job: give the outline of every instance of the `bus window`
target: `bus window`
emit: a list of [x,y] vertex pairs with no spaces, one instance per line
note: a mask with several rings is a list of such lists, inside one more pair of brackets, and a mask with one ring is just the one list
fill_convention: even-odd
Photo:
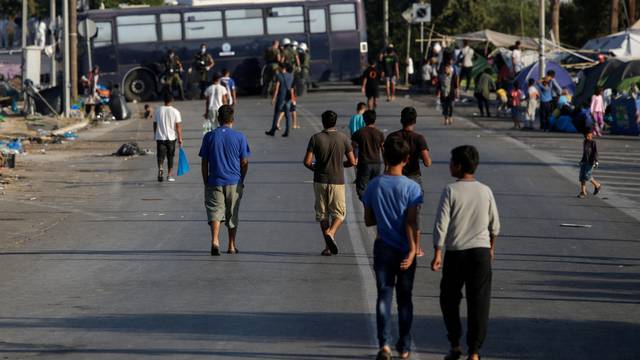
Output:
[[112,45],[112,26],[111,22],[96,22],[97,34],[93,41],[94,41],[93,45],[95,49],[96,48],[108,46]]
[[356,30],[356,23],[355,4],[337,4],[335,5],[330,5],[331,29],[333,31],[339,31]]
[[240,10],[227,10],[225,13],[227,36],[231,37],[236,36],[241,36],[264,35],[262,10],[258,9],[242,9]]
[[156,21],[156,15],[136,15],[134,16],[120,16],[116,19],[117,25],[118,43],[123,44],[149,42],[157,42]]
[[310,33],[326,33],[326,18],[325,9],[309,9],[309,13]]
[[267,21],[267,27],[269,35],[271,34],[303,33],[305,31],[304,26],[304,22],[303,7],[273,7],[270,11]]
[[180,19],[180,14],[174,13],[169,13],[167,14],[160,14],[161,32],[162,40],[166,41],[177,40],[182,40],[182,27]]
[[188,12],[184,14],[185,20],[185,35],[186,39],[223,38],[222,13],[219,11],[209,11],[207,12]]

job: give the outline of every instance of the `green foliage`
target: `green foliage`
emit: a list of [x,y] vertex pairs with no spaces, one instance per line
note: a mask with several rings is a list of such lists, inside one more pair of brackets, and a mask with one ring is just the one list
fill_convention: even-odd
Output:
[[560,26],[561,42],[572,45],[576,47],[581,47],[587,40],[609,34],[610,13],[610,1],[594,0],[575,0],[571,3],[563,3],[561,7]]

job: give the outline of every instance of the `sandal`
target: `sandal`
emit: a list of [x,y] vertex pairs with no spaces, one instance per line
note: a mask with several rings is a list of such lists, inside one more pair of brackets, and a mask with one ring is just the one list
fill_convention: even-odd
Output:
[[324,237],[327,248],[330,250],[331,254],[335,255],[338,254],[338,248],[334,238],[331,236],[327,234],[324,234]]
[[597,195],[600,191],[602,187],[602,185],[599,186],[594,189],[593,195]]
[[329,249],[325,249],[321,252],[321,256],[332,256],[332,254]]
[[158,169],[158,174],[157,178],[158,182],[162,182],[163,180],[163,171],[161,168],[159,171]]
[[411,355],[411,353],[407,351],[408,352],[404,352],[400,354],[400,359],[409,359]]
[[238,254],[239,252],[240,251],[236,248],[232,250],[228,250],[227,253],[228,254]]
[[578,198],[583,199],[586,197],[586,193],[579,193],[577,196]]
[[391,360],[392,358],[390,353],[383,350],[381,350],[377,353],[376,360]]

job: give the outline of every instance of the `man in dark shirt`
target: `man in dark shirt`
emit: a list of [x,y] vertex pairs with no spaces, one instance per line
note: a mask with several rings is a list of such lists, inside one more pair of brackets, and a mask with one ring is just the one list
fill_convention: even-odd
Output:
[[[316,219],[320,224],[326,245],[322,253],[323,257],[338,254],[338,249],[335,236],[346,215],[346,206],[344,172],[344,167],[350,167],[358,165],[354,156],[352,147],[347,136],[336,130],[337,114],[332,111],[325,111],[322,115],[323,131],[317,133],[311,137],[304,160],[304,166],[314,172],[314,183]],[[347,160],[343,162],[345,155]]]
[[362,93],[366,96],[368,109],[373,110],[377,107],[377,99],[379,96],[379,81],[380,75],[378,70],[376,67],[376,61],[370,61],[370,65],[364,72],[362,76]]
[[380,130],[375,127],[376,113],[374,110],[368,110],[364,112],[363,117],[366,126],[353,134],[351,139],[353,146],[357,151],[358,164],[356,174],[356,188],[358,196],[361,201],[369,181],[381,174],[381,156],[380,156],[384,141],[384,135]]
[[391,101],[395,99],[395,85],[400,73],[399,70],[399,60],[394,48],[391,43],[387,48],[385,53],[382,59],[383,67],[382,71],[382,75],[385,80],[386,84],[386,89],[387,101]]
[[[410,154],[409,161],[403,170],[403,174],[417,183],[422,189],[422,178],[421,173],[420,162],[421,160],[425,167],[429,167],[432,162],[430,157],[428,145],[424,136],[414,131],[417,119],[417,113],[414,107],[405,107],[401,113],[401,119],[402,129],[391,134],[387,137],[392,137],[396,136],[401,138],[408,142],[411,150]],[[420,218],[418,215],[418,226],[417,233],[415,238],[417,242],[416,247],[418,250],[418,256],[423,256],[424,252],[419,244],[420,236]]]

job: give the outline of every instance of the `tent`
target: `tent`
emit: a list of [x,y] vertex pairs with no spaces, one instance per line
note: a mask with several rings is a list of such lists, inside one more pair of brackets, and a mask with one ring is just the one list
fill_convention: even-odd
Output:
[[[569,89],[571,93],[576,93],[576,87],[570,75],[562,66],[555,62],[546,60],[545,65],[545,69],[555,71],[555,79],[560,86],[560,87]],[[539,62],[537,62],[527,67],[526,67],[519,72],[516,78],[520,85],[521,90],[526,94],[528,79],[532,78],[536,80],[540,80],[539,73]]]
[[576,96],[574,97],[573,104],[580,104],[584,102],[588,102],[591,96],[594,92],[597,86],[602,86],[609,76],[619,68],[625,64],[623,61],[616,59],[610,59],[605,62],[585,70],[577,86]]
[[618,87],[625,79],[633,77],[640,76],[640,60],[632,60],[625,63],[610,74],[606,81],[604,82],[603,87],[605,89],[617,89]]
[[512,35],[502,33],[490,30],[482,30],[480,31],[466,33],[454,36],[455,40],[461,41],[466,40],[470,42],[486,42],[490,43],[496,47],[505,47],[507,48],[514,45],[516,41],[520,41],[524,49],[537,49],[538,45],[536,41],[530,38],[523,37]]
[[612,34],[607,36],[589,40],[585,44],[582,48],[582,50],[589,50],[599,52],[608,52],[613,54],[617,57],[640,57],[640,30],[631,28],[625,31]]

